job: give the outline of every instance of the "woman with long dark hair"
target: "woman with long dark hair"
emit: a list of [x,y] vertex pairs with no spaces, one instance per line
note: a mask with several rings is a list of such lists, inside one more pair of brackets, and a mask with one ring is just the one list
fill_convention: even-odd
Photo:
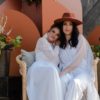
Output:
[[59,67],[61,71],[60,74],[61,79],[62,83],[63,96],[63,100],[82,100],[83,94],[84,92],[87,93],[85,100],[99,100],[99,98],[98,94],[94,85],[95,77],[93,69],[93,55],[90,47],[87,41],[82,34],[79,33],[77,26],[83,23],[74,17],[76,16],[72,13],[64,13],[63,17],[59,19],[55,20],[55,23],[57,23],[61,24],[62,28],[62,34],[60,38],[60,47],[61,47],[59,56],[60,58],[60,63]]
[[27,91],[29,100],[62,100],[62,95],[61,86],[60,82],[61,83],[57,69],[57,67],[59,63],[59,38],[62,32],[61,33],[59,24],[53,24],[50,29],[43,37],[39,38],[39,40],[37,42],[35,50],[35,61],[28,70],[27,77]]

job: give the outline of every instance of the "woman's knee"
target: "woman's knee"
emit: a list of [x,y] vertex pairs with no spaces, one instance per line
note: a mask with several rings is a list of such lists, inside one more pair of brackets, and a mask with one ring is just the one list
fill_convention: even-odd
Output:
[[88,75],[84,74],[79,74],[81,75],[77,75],[75,78],[75,80],[81,83],[81,84],[88,85],[89,79]]
[[88,85],[87,79],[81,79],[83,78],[79,79],[81,78],[77,78],[73,79],[73,81],[74,85],[79,87],[79,89],[80,87],[82,91],[86,90],[86,89]]

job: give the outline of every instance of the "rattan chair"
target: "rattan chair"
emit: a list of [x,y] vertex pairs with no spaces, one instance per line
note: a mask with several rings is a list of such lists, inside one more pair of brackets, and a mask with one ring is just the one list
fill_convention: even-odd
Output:
[[[22,100],[28,100],[26,90],[26,73],[27,69],[26,64],[25,62],[21,60],[21,55],[18,55],[16,58],[16,60],[19,65],[19,71],[22,76]],[[98,85],[97,72],[97,64],[99,60],[97,57],[94,61],[93,65],[94,67],[96,78],[95,84],[97,91],[98,89]],[[82,98],[82,100],[83,100],[83,99]]]

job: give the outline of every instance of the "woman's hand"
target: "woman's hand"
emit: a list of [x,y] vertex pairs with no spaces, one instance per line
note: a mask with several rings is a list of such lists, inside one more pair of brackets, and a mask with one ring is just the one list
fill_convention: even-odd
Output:
[[60,77],[64,75],[69,72],[67,67],[66,69],[65,69],[61,72],[59,74]]

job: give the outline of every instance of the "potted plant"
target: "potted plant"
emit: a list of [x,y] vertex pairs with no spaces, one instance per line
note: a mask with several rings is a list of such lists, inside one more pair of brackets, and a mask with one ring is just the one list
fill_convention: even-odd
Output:
[[94,55],[94,58],[98,57],[100,60],[100,45],[91,45],[92,50]]
[[12,30],[11,28],[8,32],[5,32],[5,28],[7,21],[7,16],[2,16],[0,19],[0,76],[4,76],[8,75],[9,71],[10,59],[10,53],[13,48],[15,48],[20,47],[22,39],[21,36],[17,36],[14,38],[11,37],[10,34]]
[[100,78],[99,80],[100,74],[100,45],[91,45],[91,46],[94,56],[95,60],[97,58],[99,61],[97,65],[97,70],[98,82],[98,88],[100,92]]

